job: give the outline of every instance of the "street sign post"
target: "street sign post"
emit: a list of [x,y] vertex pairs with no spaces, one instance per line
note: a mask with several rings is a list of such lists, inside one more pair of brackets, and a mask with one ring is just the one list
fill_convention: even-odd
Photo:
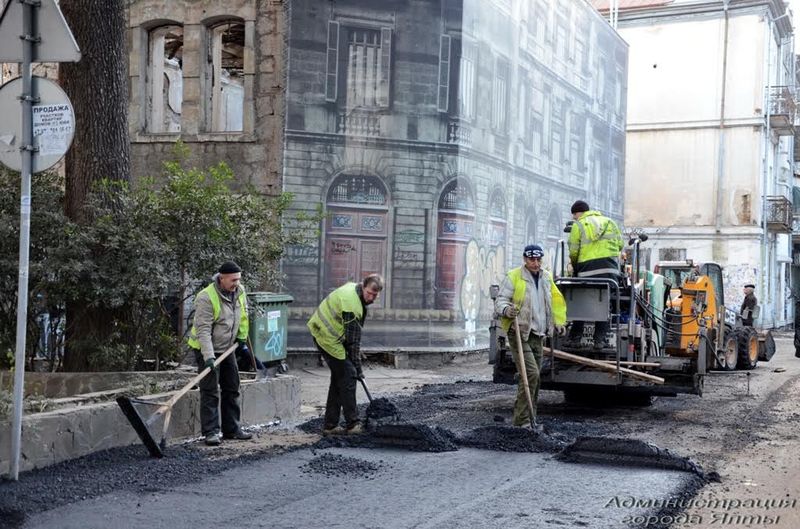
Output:
[[[75,120],[68,100],[62,91],[54,104],[48,104],[39,97],[39,88],[48,93],[47,84],[35,82],[32,73],[32,62],[71,62],[80,60],[80,52],[71,32],[54,0],[8,0],[0,17],[0,62],[21,62],[21,90],[17,91],[22,111],[22,118],[18,128],[18,141],[15,132],[0,134],[0,140],[10,146],[15,144],[19,154],[19,167],[21,179],[19,264],[15,363],[14,378],[14,404],[12,420],[10,478],[18,481],[21,446],[21,436],[27,320],[31,203],[31,178],[37,159],[41,167],[36,170],[52,166],[65,153],[71,141]],[[14,87],[2,91],[11,94]],[[15,157],[8,154],[12,164]],[[51,165],[45,166],[51,160]]]

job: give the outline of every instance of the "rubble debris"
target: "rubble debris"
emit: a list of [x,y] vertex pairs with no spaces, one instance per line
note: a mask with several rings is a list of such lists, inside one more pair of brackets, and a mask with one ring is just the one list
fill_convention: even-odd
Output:
[[372,462],[361,459],[329,453],[324,453],[313,458],[301,468],[303,473],[309,474],[311,473],[324,475],[328,477],[354,477],[371,479],[384,466],[380,463]]

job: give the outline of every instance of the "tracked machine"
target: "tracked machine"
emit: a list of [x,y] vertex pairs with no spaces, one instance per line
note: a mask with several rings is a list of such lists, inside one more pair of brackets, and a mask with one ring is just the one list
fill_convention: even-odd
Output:
[[[680,393],[702,395],[704,379],[709,370],[753,369],[760,358],[767,361],[774,351],[774,342],[768,332],[760,334],[753,328],[737,325],[734,312],[725,308],[721,266],[713,263],[696,266],[690,261],[660,263],[655,272],[639,273],[639,244],[647,240],[646,234],[629,240],[632,265],[629,272],[621,271],[620,280],[565,276],[565,246],[562,240],[553,267],[556,271],[560,256],[561,274],[554,280],[566,299],[568,324],[584,321],[584,335],[578,344],[559,337],[550,337],[545,345],[541,377],[541,389],[563,390],[566,397],[593,398],[602,393],[643,397],[648,400],[653,395],[674,396]],[[499,383],[515,383],[517,376],[513,352],[496,316],[491,322],[489,363],[493,365],[493,380]],[[594,344],[591,339],[594,322],[609,321],[610,339],[608,344]],[[496,298],[499,288],[492,288],[492,299]]]

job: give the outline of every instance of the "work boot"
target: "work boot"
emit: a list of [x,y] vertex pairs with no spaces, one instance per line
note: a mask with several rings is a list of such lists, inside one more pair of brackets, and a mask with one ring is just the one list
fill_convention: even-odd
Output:
[[342,435],[346,433],[345,429],[340,426],[335,426],[331,427],[325,426],[322,431],[323,436],[329,436]]
[[346,431],[347,435],[355,435],[363,433],[363,429],[362,424],[359,422],[351,426]]
[[221,443],[221,438],[219,432],[212,432],[214,433],[207,434],[204,441],[206,445],[211,446],[219,446]]
[[238,430],[230,434],[224,434],[222,438],[226,440],[248,440],[252,439],[253,435],[252,433],[246,432],[239,428]]

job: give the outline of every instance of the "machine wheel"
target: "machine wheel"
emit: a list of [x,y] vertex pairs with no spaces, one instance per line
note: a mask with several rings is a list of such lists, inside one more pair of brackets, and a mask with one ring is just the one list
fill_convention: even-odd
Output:
[[755,368],[758,361],[759,352],[758,333],[751,327],[743,327],[736,330],[736,334],[738,338],[738,369],[749,370]]
[[735,331],[731,331],[725,334],[723,346],[723,360],[724,362],[719,368],[726,371],[732,371],[736,369],[738,358],[738,336]]
[[277,371],[278,373],[283,374],[287,373],[289,369],[289,367],[286,361],[282,361],[278,364]]

